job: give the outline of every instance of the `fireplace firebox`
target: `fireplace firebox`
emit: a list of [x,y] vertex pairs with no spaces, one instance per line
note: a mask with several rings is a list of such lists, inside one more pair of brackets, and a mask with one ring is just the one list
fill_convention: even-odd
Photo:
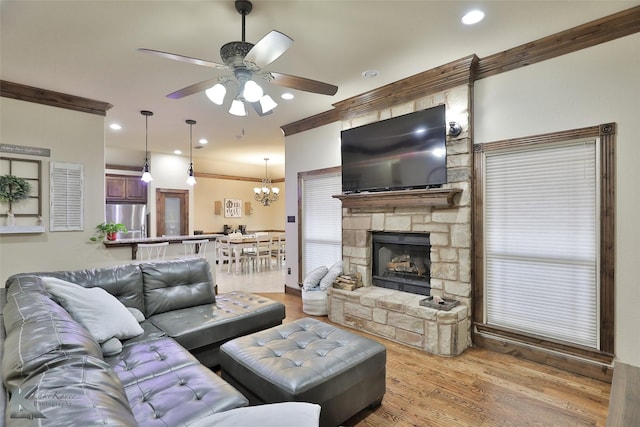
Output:
[[428,233],[420,233],[372,232],[372,239],[373,250],[372,255],[372,285],[422,295],[430,295],[430,270],[431,262],[430,257],[431,247]]

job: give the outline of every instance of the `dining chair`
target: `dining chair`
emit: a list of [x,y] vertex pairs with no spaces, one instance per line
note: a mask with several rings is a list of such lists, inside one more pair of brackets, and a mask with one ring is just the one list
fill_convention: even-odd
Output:
[[271,239],[268,233],[258,232],[260,233],[255,233],[255,240],[250,251],[246,255],[253,265],[255,264],[257,271],[260,272],[262,263],[263,263],[271,269]]
[[199,240],[189,240],[181,241],[184,249],[184,258],[195,257],[206,258],[206,251],[209,240],[207,239],[203,239]]
[[282,268],[285,260],[285,246],[283,236],[280,234],[271,236],[270,244],[270,250],[271,258],[275,258],[276,264],[278,268]]
[[137,259],[149,261],[150,260],[164,260],[169,242],[164,242],[160,243],[141,243],[137,244]]
[[[236,265],[236,269],[242,269],[242,265],[244,264],[247,259],[241,250],[236,248],[232,246],[232,242],[238,238],[232,238],[231,234],[226,236],[221,236],[216,239],[219,251],[219,261],[222,266],[226,261],[228,264],[227,273],[230,274],[231,273],[232,265],[237,259],[240,263],[240,266]],[[236,251],[239,251],[237,255],[236,258]]]

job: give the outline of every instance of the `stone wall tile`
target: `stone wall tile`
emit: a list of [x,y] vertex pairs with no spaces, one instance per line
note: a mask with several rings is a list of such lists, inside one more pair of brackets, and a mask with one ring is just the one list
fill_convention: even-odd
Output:
[[468,282],[456,281],[454,280],[448,281],[444,280],[444,290],[447,295],[453,296],[466,297],[470,296],[470,290]]
[[457,263],[447,263],[439,262],[437,263],[432,263],[431,268],[431,278],[437,278],[447,280],[456,280],[458,277],[458,267]]
[[374,308],[372,312],[373,318],[372,320],[377,323],[380,324],[384,325],[388,323],[387,321],[388,317],[388,311],[383,309],[378,308]]
[[411,231],[411,217],[412,216],[408,215],[388,216],[385,217],[385,221],[384,230],[391,231]]
[[371,320],[372,318],[372,307],[367,307],[359,303],[345,302],[344,307],[344,312],[345,316],[357,317],[362,319]]
[[457,343],[457,325],[448,325],[438,324],[438,354],[445,356],[451,356],[456,355]]
[[432,214],[432,220],[437,223],[456,224],[469,224],[470,220],[470,207],[453,208],[435,210]]
[[343,256],[353,257],[358,258],[368,258],[370,255],[370,250],[368,246],[364,247],[359,247],[349,246],[343,245]]
[[388,312],[388,324],[396,327],[402,329],[413,332],[419,334],[424,334],[424,324],[423,319],[417,318],[406,314],[394,312]]
[[349,216],[343,217],[342,225],[343,229],[352,230],[359,230],[366,229],[364,230],[370,229],[371,218],[368,214],[364,216]]
[[380,324],[373,322],[367,322],[365,325],[363,330],[379,336],[393,340],[395,340],[396,336],[396,330],[393,326]]
[[381,213],[375,213],[371,215],[371,230],[374,231],[380,231],[384,230],[385,218],[385,214]]
[[437,322],[425,320],[425,327],[424,350],[432,354],[439,354],[439,349],[438,344],[439,340],[438,333],[439,332]]
[[411,307],[407,307],[406,312],[409,315],[418,318],[426,320],[433,320],[433,321],[437,320],[437,310],[432,309],[427,307],[419,306],[413,306]]
[[431,246],[449,246],[449,233],[433,232],[431,233],[430,234],[430,240]]
[[401,343],[407,345],[415,347],[421,349],[423,348],[424,338],[422,334],[413,332],[398,328],[396,331],[396,335],[395,339]]

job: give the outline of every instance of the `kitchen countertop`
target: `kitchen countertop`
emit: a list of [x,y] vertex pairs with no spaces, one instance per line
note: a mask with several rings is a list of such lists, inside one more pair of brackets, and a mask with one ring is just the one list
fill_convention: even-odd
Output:
[[132,260],[136,260],[137,250],[137,245],[143,243],[156,243],[169,242],[170,244],[177,243],[187,240],[203,240],[201,239],[213,240],[224,235],[221,233],[219,234],[207,234],[183,236],[170,236],[156,237],[142,238],[120,239],[112,241],[106,240],[103,241],[104,246],[108,249],[110,248],[131,246]]

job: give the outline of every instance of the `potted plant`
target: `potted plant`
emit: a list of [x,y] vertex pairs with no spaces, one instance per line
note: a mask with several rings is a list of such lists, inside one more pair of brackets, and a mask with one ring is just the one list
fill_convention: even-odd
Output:
[[15,226],[15,218],[12,211],[12,204],[20,200],[28,198],[31,190],[31,184],[26,179],[14,176],[15,175],[4,175],[0,177],[0,202],[7,203],[9,208],[7,214],[7,226]]
[[96,235],[90,238],[91,241],[100,241],[106,239],[111,241],[116,240],[116,233],[121,232],[126,232],[128,231],[125,225],[120,223],[106,222],[96,226]]

